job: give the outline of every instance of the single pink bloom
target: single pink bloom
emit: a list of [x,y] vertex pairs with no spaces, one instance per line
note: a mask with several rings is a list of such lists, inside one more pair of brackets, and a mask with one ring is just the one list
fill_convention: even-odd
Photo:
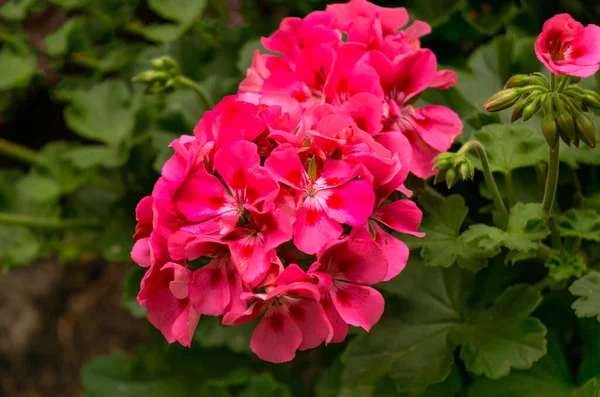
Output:
[[[243,313],[228,312],[223,318],[223,325],[234,325],[246,323],[251,321],[262,313],[264,314],[253,332],[250,343],[251,350],[260,358],[266,361],[277,363],[287,362],[294,358],[296,350],[305,350],[316,347],[324,342],[328,343],[332,338],[333,330],[319,302],[320,294],[316,285],[310,282],[303,281],[304,277],[303,273],[296,265],[292,264],[278,277],[275,286],[268,287],[266,293],[252,294],[256,301]],[[287,275],[291,272],[296,275]],[[301,277],[296,277],[299,272]]]
[[190,303],[188,296],[188,287],[191,280],[191,272],[186,267],[171,262],[164,265],[155,276],[154,283],[158,284],[153,294],[149,295],[144,303],[147,309],[147,315],[149,320],[163,335],[169,343],[178,342],[184,346],[190,346],[193,334],[199,320],[200,315]]
[[[378,244],[369,237],[365,238],[352,236],[336,241],[332,241],[323,248],[318,255],[318,261],[311,266],[308,273],[318,278],[321,290],[331,286],[328,296],[323,298],[324,308],[336,332],[332,340],[337,341],[343,340],[347,332],[347,324],[361,327],[368,331],[378,322],[384,310],[384,298],[376,289],[366,286],[383,281],[388,271],[387,258]],[[342,325],[338,319],[344,320]]]
[[363,224],[372,212],[375,198],[371,185],[363,180],[352,180],[358,175],[359,169],[355,164],[339,160],[327,159],[323,165],[322,172],[312,181],[303,166],[295,149],[288,143],[275,149],[265,163],[265,167],[271,170],[280,182],[297,191],[299,204],[296,221],[294,225],[294,244],[305,253],[314,254],[327,242],[338,238],[342,232],[341,223],[356,226]]
[[590,24],[585,27],[580,23],[574,20],[570,15],[565,13],[556,15],[545,22],[541,33],[538,37],[534,46],[537,58],[553,73],[557,75],[563,73],[574,76],[583,77],[589,77],[596,73],[600,67],[600,27]]
[[206,265],[194,271],[192,277],[189,287],[189,295],[190,301],[196,311],[201,314],[210,315],[220,315],[230,312],[238,313],[246,310],[246,301],[241,299],[241,294],[246,290],[237,270],[233,264],[230,255],[226,254],[222,254],[211,261]]
[[222,224],[222,234],[228,232],[234,228],[245,210],[260,213],[269,211],[279,191],[279,187],[273,175],[265,168],[259,165],[260,161],[255,144],[245,141],[237,141],[218,150],[215,155],[215,170],[224,181],[228,189],[223,184],[216,176],[210,174],[202,168],[193,174],[182,184],[176,199],[178,209],[192,222],[201,222],[218,216]]

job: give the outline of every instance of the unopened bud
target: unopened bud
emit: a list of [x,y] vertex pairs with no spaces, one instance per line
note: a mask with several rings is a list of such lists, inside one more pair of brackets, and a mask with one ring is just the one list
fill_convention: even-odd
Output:
[[566,140],[571,141],[575,139],[576,132],[569,104],[561,99],[557,97],[555,101],[558,111],[555,115],[558,125],[562,133],[568,138],[567,140],[563,139],[569,145]]
[[179,74],[179,66],[175,60],[169,56],[160,56],[162,57],[155,58],[151,60],[151,64],[155,69],[160,70],[167,71],[174,74]]
[[596,138],[595,127],[590,117],[586,114],[580,111],[574,111],[574,118],[575,126],[577,133],[577,138],[581,139],[585,144],[593,148],[597,147],[596,146]]
[[137,75],[133,77],[133,81],[136,82],[148,83],[168,78],[168,75],[164,72],[152,70],[148,70],[143,72],[142,72]]
[[518,120],[522,117],[524,108],[527,106],[528,102],[525,98],[515,105],[511,117],[511,123],[512,123]]
[[485,110],[489,112],[494,112],[506,109],[510,107],[521,97],[522,91],[518,89],[510,88],[512,89],[508,89],[502,90],[498,92],[488,99],[484,105]]
[[600,101],[595,97],[589,94],[586,94],[580,97],[580,98],[583,104],[588,107],[593,108],[600,109]]
[[459,174],[461,179],[464,180],[472,180],[474,176],[474,169],[471,163],[467,160],[466,160],[460,164],[459,169]]
[[543,94],[539,96],[538,96],[531,101],[523,110],[523,115],[522,113],[523,121],[527,121],[528,120],[538,111],[541,106],[541,103],[546,100],[546,96],[547,95]]
[[545,138],[548,144],[551,148],[555,148],[558,143],[559,136],[557,127],[557,123],[552,113],[547,113],[542,122],[542,131]]
[[448,168],[449,164],[450,166],[455,155],[454,153],[446,152],[440,154],[434,158],[434,164],[433,169],[443,169]]
[[446,171],[446,173],[445,178],[447,186],[449,189],[453,187],[456,183],[457,182],[459,177],[455,169],[451,168]]
[[519,87],[523,87],[531,85],[544,85],[543,80],[537,76],[521,74],[518,74],[511,77],[506,83],[504,87],[505,89]]
[[433,183],[436,184],[437,184],[445,180],[446,170],[444,169],[439,169],[436,175],[435,175]]

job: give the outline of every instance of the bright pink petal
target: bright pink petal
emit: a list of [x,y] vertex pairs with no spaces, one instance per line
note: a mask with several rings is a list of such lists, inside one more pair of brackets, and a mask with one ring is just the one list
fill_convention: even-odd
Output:
[[405,268],[409,255],[409,250],[406,244],[390,234],[374,222],[373,221],[370,225],[375,237],[375,241],[378,243],[387,259],[388,267],[387,272],[382,281],[388,281],[395,277]]
[[432,105],[416,109],[414,116],[414,121],[416,129],[421,138],[430,146],[434,149],[441,152],[446,151],[451,147],[455,137],[462,133],[463,123],[455,112],[443,106]]
[[425,234],[417,231],[422,219],[423,213],[412,200],[399,200],[376,209],[373,214],[372,218],[377,220],[396,231],[421,237]]
[[308,177],[301,163],[295,148],[289,144],[284,144],[273,150],[265,162],[265,167],[271,171],[278,179],[281,182],[289,186],[300,190],[308,184]]
[[288,298],[287,300],[289,313],[290,316],[302,332],[302,342],[299,347],[300,350],[305,350],[319,346],[323,342],[328,343],[333,336],[333,330],[321,306],[317,301],[311,300],[304,300]]
[[186,267],[173,262],[168,262],[170,263],[165,264],[161,270],[168,269],[173,269],[173,280],[169,282],[169,289],[174,296],[179,299],[186,299],[188,296],[188,288],[191,281],[191,271]]
[[265,251],[263,241],[255,235],[243,231],[238,239],[234,240],[229,243],[233,262],[241,275],[244,282],[250,286],[254,286],[263,280],[270,267],[270,263],[267,259],[267,251]]
[[247,141],[237,141],[218,150],[215,155],[214,162],[215,169],[232,191],[241,190],[245,189],[248,183],[248,170],[252,167],[256,166],[260,164],[260,159],[257,153],[257,148],[255,144]]
[[442,90],[446,90],[456,85],[457,81],[457,77],[456,72],[449,70],[442,70],[437,72],[436,72],[435,76],[431,84],[432,87],[438,89]]
[[337,221],[343,223],[353,226],[358,226],[366,222],[373,210],[375,202],[375,196],[372,186],[367,182],[363,180],[356,180],[346,183],[345,185],[332,189],[325,190],[318,193],[316,197],[323,197],[326,199],[324,209],[328,216]]
[[330,218],[324,210],[320,206],[316,198],[307,197],[304,203],[297,213],[297,218],[294,227],[294,243],[298,249],[308,254],[314,254],[324,245],[329,241],[337,239],[341,235],[343,230],[339,223]]
[[203,168],[201,170],[191,175],[189,179],[183,183],[176,199],[178,209],[188,219],[193,222],[200,222],[217,215],[222,212],[222,208],[226,201],[225,196],[225,189],[219,180],[215,176],[208,174]]
[[303,337],[300,329],[289,315],[279,310],[272,308],[266,312],[264,316],[259,322],[252,335],[250,343],[251,350],[262,360],[276,363],[280,363],[290,361],[295,357],[296,350],[300,347]]
[[227,258],[216,258],[207,265],[197,270],[193,273],[193,279],[189,288],[190,302],[199,313],[207,315],[222,315],[225,311],[229,304],[231,299],[229,282],[227,277],[225,261],[230,260]]
[[151,254],[149,244],[149,238],[143,238],[137,241],[136,241],[132,249],[131,253],[131,257],[133,261],[142,267],[149,267],[151,263]]
[[252,211],[261,212],[269,211],[271,209],[271,205],[279,193],[279,185],[273,174],[268,169],[258,166],[256,166],[249,169],[247,175],[247,184],[245,191],[246,207]]
[[332,327],[333,333],[332,340],[331,338],[330,343],[339,343],[344,341],[347,335],[348,331],[348,325],[340,315],[337,310],[329,294],[322,299],[321,304],[329,322]]
[[377,323],[383,314],[385,301],[382,295],[376,290],[370,287],[337,281],[332,292],[332,300],[335,307],[343,320],[350,325],[359,326],[368,331]]

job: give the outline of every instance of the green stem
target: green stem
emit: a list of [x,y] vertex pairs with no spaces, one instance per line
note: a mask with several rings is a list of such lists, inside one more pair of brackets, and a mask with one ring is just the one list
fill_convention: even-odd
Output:
[[559,169],[560,160],[559,162],[560,140],[557,145],[554,149],[550,148],[549,153],[549,159],[547,176],[544,196],[543,203],[543,208],[548,214],[552,214],[554,207],[555,200],[557,187],[558,183]]
[[550,78],[551,76],[550,83],[550,89],[551,91],[555,91],[557,86],[557,77],[554,73],[550,73]]
[[538,259],[545,263],[546,262],[551,258],[552,254],[552,249],[546,245],[542,243],[540,243],[536,252],[536,255]]
[[564,74],[559,75],[558,84],[556,91],[558,92],[562,92],[569,78],[570,77]]
[[577,237],[574,242],[571,248],[571,253],[576,254],[579,250],[582,242],[582,238],[581,237]]
[[511,208],[515,205],[516,201],[514,194],[513,183],[512,174],[509,170],[509,172],[504,173],[505,181],[506,194],[509,208]]
[[26,215],[7,213],[0,212],[0,224],[19,226],[24,226],[50,230],[59,230],[75,228],[92,228],[102,226],[97,222],[79,219],[68,219],[64,220],[53,218],[37,217]]
[[571,168],[572,174],[572,178],[575,189],[576,190],[574,194],[573,201],[573,206],[577,208],[582,208],[584,204],[584,200],[583,189],[580,181],[576,171],[574,168]]
[[0,138],[0,153],[9,157],[23,162],[30,163],[35,162],[37,155],[35,151],[29,148],[11,142],[4,139]]
[[553,248],[558,249],[560,249],[562,245],[558,223],[555,215],[550,215],[548,219],[548,224],[551,234],[551,239]]
[[190,88],[196,91],[204,103],[207,110],[213,108],[214,106],[207,91],[203,87],[192,80],[184,76],[179,76],[178,81],[182,86]]
[[493,201],[496,208],[500,213],[503,225],[508,224],[508,211],[504,203],[499,191],[493,175],[487,154],[484,147],[479,141],[472,140],[465,143],[457,153],[457,155],[463,155],[471,149],[475,149],[480,159],[482,166],[484,177],[489,190],[492,196]]

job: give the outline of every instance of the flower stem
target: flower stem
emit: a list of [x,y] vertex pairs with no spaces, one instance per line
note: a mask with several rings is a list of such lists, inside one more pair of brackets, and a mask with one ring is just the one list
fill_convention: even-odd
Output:
[[551,258],[552,254],[552,249],[546,245],[542,243],[540,243],[537,250],[536,255],[538,259],[545,263],[546,262]]
[[97,222],[88,220],[74,219],[63,220],[54,218],[38,217],[26,215],[0,212],[0,224],[19,226],[24,226],[50,230],[59,230],[75,228],[92,228],[102,226]]
[[11,142],[4,139],[0,138],[0,153],[17,160],[28,163],[34,163],[37,156],[37,153],[33,150],[24,146],[19,145]]
[[190,88],[194,90],[201,98],[205,105],[207,110],[212,109],[214,106],[210,97],[206,90],[200,85],[195,82],[189,78],[185,76],[181,75],[177,79],[182,86]]
[[494,178],[486,151],[479,141],[472,140],[465,143],[457,153],[457,155],[465,155],[470,149],[475,149],[480,159],[482,166],[484,177],[489,190],[492,196],[493,201],[496,208],[500,213],[503,225],[504,227],[508,222],[508,211],[501,196]]
[[543,202],[543,208],[550,216],[554,208],[559,172],[559,168],[560,160],[559,162],[560,141],[554,149],[550,148],[549,153],[549,159],[545,190]]
[[558,85],[556,91],[558,92],[562,92],[569,78],[567,75],[563,74],[561,74],[558,79]]

